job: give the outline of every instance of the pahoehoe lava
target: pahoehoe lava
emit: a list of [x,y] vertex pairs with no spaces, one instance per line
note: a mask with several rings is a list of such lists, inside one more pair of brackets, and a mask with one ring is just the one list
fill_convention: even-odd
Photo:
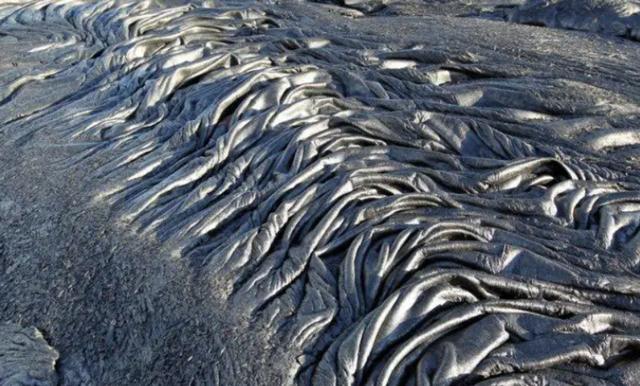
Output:
[[[254,323],[268,327],[273,343],[287,349],[287,382],[298,385],[637,385],[640,378],[640,129],[640,50],[636,1],[477,1],[491,10],[455,17],[423,11],[456,2],[329,1],[325,2],[281,1],[40,0],[2,2],[0,11],[0,130],[5,146],[72,149],[68,157],[55,161],[58,168],[92,169],[88,192],[115,213],[122,231],[156,239],[189,268],[194,283],[212,283],[218,289],[209,294]],[[29,384],[55,385],[57,351],[30,328],[24,339],[35,341],[11,354],[0,341],[0,385],[12,384],[11,362],[26,368],[43,364]],[[13,324],[0,326],[0,335],[24,333]],[[485,16],[498,9],[514,24]]]

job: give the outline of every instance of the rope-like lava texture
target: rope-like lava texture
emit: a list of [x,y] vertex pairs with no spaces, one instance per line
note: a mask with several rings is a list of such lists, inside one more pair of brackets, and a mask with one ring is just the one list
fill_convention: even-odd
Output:
[[[74,161],[80,164],[105,153],[116,155],[96,170],[97,187],[109,186],[102,194],[134,229],[155,235],[193,264],[194,274],[225,284],[227,301],[252,317],[270,322],[278,338],[300,355],[291,368],[297,384],[330,385],[443,385],[472,383],[498,385],[633,385],[640,375],[640,280],[640,181],[637,169],[639,74],[630,63],[622,76],[612,68],[624,59],[602,58],[599,77],[571,78],[573,63],[560,55],[518,60],[472,42],[403,44],[318,23],[293,11],[298,6],[193,4],[172,7],[150,1],[39,1],[0,6],[2,49],[19,62],[1,72],[0,128],[20,145],[41,132],[82,149]],[[327,5],[303,5],[330,10]]]

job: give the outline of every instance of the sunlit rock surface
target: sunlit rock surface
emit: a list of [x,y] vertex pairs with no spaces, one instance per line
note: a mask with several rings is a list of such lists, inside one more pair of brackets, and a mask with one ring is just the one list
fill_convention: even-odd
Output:
[[0,385],[7,386],[50,386],[58,384],[57,375],[55,371],[55,366],[58,355],[57,351],[48,345],[41,333],[33,327],[23,328],[15,324],[7,322],[0,324]]
[[[75,186],[93,199],[81,205],[107,205],[121,232],[155,239],[173,256],[165,264],[185,264],[194,279],[183,286],[206,283],[214,288],[206,294],[241,316],[247,330],[266,325],[268,340],[288,354],[277,358],[289,385],[635,385],[640,374],[639,266],[640,262],[640,118],[640,49],[636,42],[608,35],[633,36],[634,1],[487,2],[479,11],[429,12],[447,5],[374,1],[292,2],[211,1],[43,1],[0,4],[0,130],[5,146],[21,149],[67,148],[69,157],[56,160],[56,170],[84,170],[91,177]],[[205,384],[252,384],[249,378],[226,383],[219,379],[252,358],[240,355],[247,342],[215,338],[235,354],[209,349],[218,366],[215,373],[205,372],[207,356],[188,379]],[[112,369],[78,353],[86,378],[99,385]],[[488,16],[498,10],[518,22],[606,33],[600,35],[507,23]],[[162,343],[148,346],[163,356]],[[121,328],[123,342],[133,330]],[[615,21],[628,25],[622,35]]]

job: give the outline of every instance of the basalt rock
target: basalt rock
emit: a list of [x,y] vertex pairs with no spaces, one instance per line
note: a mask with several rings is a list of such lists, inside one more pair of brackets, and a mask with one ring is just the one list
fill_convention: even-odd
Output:
[[[52,143],[78,149],[66,167],[93,167],[93,198],[108,204],[127,229],[157,238],[199,278],[221,284],[222,291],[214,294],[250,320],[267,324],[278,341],[298,358],[288,366],[293,385],[486,385],[547,384],[634,385],[640,370],[640,279],[640,175],[638,171],[640,95],[639,48],[632,42],[588,39],[559,31],[466,18],[378,18],[359,2],[344,1],[358,12],[304,2],[238,2],[69,1],[42,1],[0,5],[0,45],[5,56],[0,77],[0,129],[13,146],[26,146],[44,132]],[[549,1],[519,8],[513,21],[584,29],[591,24],[556,10],[548,17]],[[609,2],[601,8],[627,19],[627,10]],[[615,28],[607,21],[595,30]]]

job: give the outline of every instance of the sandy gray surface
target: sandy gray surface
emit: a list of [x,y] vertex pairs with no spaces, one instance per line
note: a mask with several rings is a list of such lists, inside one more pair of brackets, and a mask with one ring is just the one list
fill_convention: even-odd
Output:
[[[91,185],[92,162],[77,168],[60,167],[74,151],[40,144],[17,149],[13,146],[1,146],[0,161],[4,166],[0,172],[0,311],[2,321],[38,327],[47,341],[60,355],[56,360],[57,379],[63,385],[259,384],[274,385],[283,383],[281,349],[272,347],[258,325],[248,326],[246,319],[219,302],[215,289],[193,278],[182,262],[174,258],[153,240],[135,235],[120,225],[104,205],[90,204],[91,198],[83,188]],[[12,373],[16,367],[9,361],[10,372],[0,372],[0,385],[32,385],[24,378],[15,377],[23,383],[10,383],[3,375]],[[25,354],[22,361],[29,363],[38,358]],[[43,381],[37,385],[58,384]]]

